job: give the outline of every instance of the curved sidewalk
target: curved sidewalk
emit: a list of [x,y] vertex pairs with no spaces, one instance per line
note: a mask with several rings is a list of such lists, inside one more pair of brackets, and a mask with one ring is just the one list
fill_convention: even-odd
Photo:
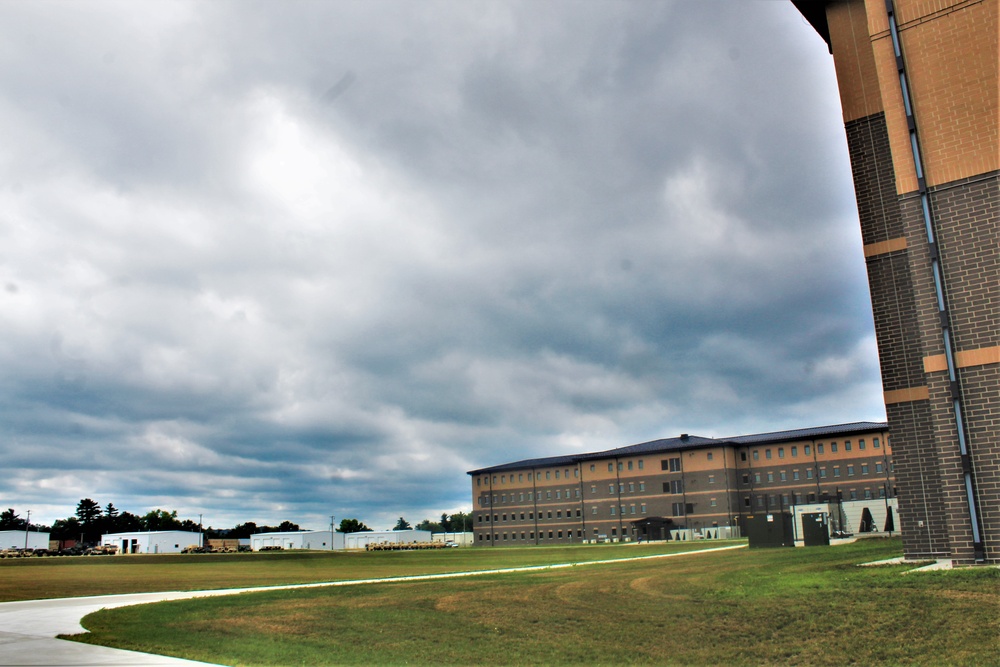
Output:
[[667,558],[744,548],[746,544],[690,551],[594,561],[450,573],[383,578],[201,591],[180,591],[66,598],[0,603],[0,665],[5,667],[26,666],[93,666],[106,665],[173,666],[210,664],[156,655],[110,648],[57,639],[58,634],[79,634],[87,631],[79,624],[84,616],[101,609],[163,601],[276,590],[429,580],[555,569],[621,562]]

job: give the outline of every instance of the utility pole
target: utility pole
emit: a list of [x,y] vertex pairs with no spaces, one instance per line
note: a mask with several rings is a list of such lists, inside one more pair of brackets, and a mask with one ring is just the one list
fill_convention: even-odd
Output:
[[331,519],[330,526],[331,527],[330,550],[334,550],[334,528],[335,516],[331,514],[330,519]]
[[30,526],[30,516],[31,512],[29,509],[27,512],[27,516],[25,528],[25,544],[24,548],[27,549],[28,547],[28,533]]

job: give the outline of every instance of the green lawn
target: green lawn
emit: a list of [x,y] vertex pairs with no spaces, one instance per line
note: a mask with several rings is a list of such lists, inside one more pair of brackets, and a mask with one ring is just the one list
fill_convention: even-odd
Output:
[[217,589],[475,570],[593,560],[678,551],[728,544],[721,542],[701,542],[661,543],[637,545],[614,544],[524,548],[468,548],[413,552],[273,552],[234,554],[135,555],[15,559],[0,559],[0,602],[8,601],[121,593]]
[[[1000,664],[1000,570],[985,568],[903,575],[907,567],[858,568],[857,563],[893,557],[901,552],[899,540],[866,540],[849,546],[735,551],[535,572],[431,581],[257,593],[165,603],[98,612],[83,621],[91,633],[80,640],[231,665],[430,664],[532,665],[579,664],[996,665]],[[453,562],[447,553],[357,554],[384,574],[433,571],[469,558],[490,567],[518,565],[555,555],[568,561],[640,554],[639,547],[617,546],[556,549],[459,549]]]

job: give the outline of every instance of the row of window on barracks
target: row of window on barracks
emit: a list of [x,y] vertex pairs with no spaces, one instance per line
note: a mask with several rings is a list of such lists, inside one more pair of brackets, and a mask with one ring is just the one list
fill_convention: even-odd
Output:
[[665,532],[647,532],[648,525],[720,535],[719,528],[739,526],[744,516],[763,511],[788,511],[792,506],[842,500],[875,500],[895,497],[894,472],[888,434],[883,431],[859,437],[745,445],[724,444],[595,459],[591,456],[536,459],[472,472],[476,543],[533,543],[636,539],[645,535],[665,536]]

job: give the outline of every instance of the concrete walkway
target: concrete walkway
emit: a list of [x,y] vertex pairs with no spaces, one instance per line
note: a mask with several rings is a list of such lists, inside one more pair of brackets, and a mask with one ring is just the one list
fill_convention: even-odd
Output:
[[55,639],[58,634],[79,634],[87,631],[79,624],[83,617],[98,610],[162,601],[266,591],[441,579],[555,569],[641,560],[659,559],[745,548],[746,544],[690,551],[594,561],[464,572],[248,588],[201,591],[181,591],[82,597],[0,603],[0,665],[5,667],[26,666],[98,666],[102,665],[171,666],[210,664]]

